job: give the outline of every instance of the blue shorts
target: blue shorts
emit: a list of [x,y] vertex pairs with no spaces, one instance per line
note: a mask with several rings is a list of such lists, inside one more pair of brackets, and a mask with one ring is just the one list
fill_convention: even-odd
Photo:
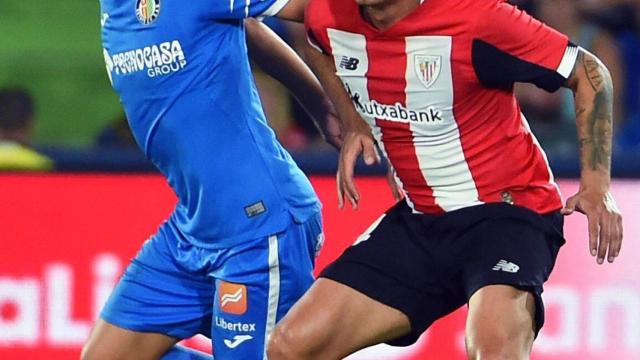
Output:
[[175,227],[170,221],[163,224],[156,235],[146,242],[126,270],[102,311],[101,318],[107,322],[119,327],[135,331],[160,333],[180,339],[188,338],[196,334],[202,334],[212,339],[216,360],[265,360],[266,339],[275,325],[312,284],[314,261],[322,242],[322,228],[321,215],[317,214],[302,224],[294,222],[282,233],[246,242],[232,248],[214,250],[197,247],[176,235]]

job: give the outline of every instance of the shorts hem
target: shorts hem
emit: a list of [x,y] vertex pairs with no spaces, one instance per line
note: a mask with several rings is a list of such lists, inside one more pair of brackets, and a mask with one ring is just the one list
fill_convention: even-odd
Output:
[[135,332],[146,333],[156,333],[172,337],[181,340],[189,338],[196,334],[190,332],[184,331],[165,331],[162,327],[158,326],[148,325],[144,325],[127,321],[118,320],[107,315],[101,314],[100,319],[101,319],[111,325],[127,330]]
[[[375,301],[399,311],[408,318],[411,328],[410,332],[396,339],[387,342],[387,344],[394,346],[408,346],[416,342],[424,329],[416,332],[416,325],[412,319],[414,316],[411,307],[403,304],[395,299],[408,298],[395,294],[395,296],[389,296],[389,291],[385,292],[370,283],[365,283],[360,280],[363,272],[375,273],[375,277],[364,277],[369,279],[382,277],[390,278],[384,274],[360,264],[349,262],[342,263],[334,263],[320,273],[319,278],[326,278],[340,283],[366,296]],[[351,271],[354,266],[360,269],[358,273]],[[410,299],[413,290],[407,292]]]
[[518,284],[517,282],[495,281],[488,281],[485,283],[479,284],[471,288],[471,291],[468,291],[467,299],[467,303],[474,294],[481,289],[487,286],[496,285],[501,285],[510,286],[518,290],[531,293],[534,297],[536,307],[535,316],[535,337],[537,337],[544,324],[545,319],[544,312],[544,306],[541,295],[543,291],[542,285],[528,284]]

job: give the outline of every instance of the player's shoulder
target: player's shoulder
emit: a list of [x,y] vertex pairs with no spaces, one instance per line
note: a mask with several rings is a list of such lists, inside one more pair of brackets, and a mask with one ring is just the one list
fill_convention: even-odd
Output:
[[517,10],[517,7],[509,3],[508,0],[439,0],[447,9],[449,11],[469,19],[476,19],[488,16],[495,11],[502,11]]
[[520,17],[520,15],[526,15],[526,13],[515,5],[510,3],[506,0],[486,0],[480,1],[468,0],[472,7],[473,5],[478,13],[484,13],[484,18],[488,21],[493,21],[497,19],[494,17]]
[[492,8],[508,4],[507,0],[425,0],[427,3],[427,7],[429,1],[433,1],[432,6],[440,8],[438,12],[440,13],[444,12],[460,18],[473,19],[479,16]]
[[[508,38],[513,32],[516,27],[521,30],[526,29],[532,31],[540,27],[540,22],[521,9],[505,0],[484,0],[480,1],[474,0],[461,0],[466,2],[467,6],[466,16],[468,22],[472,24],[473,36],[479,38],[488,37]],[[509,29],[513,31],[502,31]]]
[[335,28],[353,18],[356,14],[358,7],[354,0],[311,0],[308,4],[306,10],[306,20],[312,27],[330,27]]
[[324,15],[328,12],[330,12],[333,10],[337,10],[344,5],[348,1],[340,0],[310,0],[307,6],[307,11],[311,11],[313,16],[317,16]]
[[507,1],[509,0],[484,0],[480,1],[474,0],[464,0],[468,6],[473,6],[478,9],[489,9],[497,7],[506,6],[514,6]]

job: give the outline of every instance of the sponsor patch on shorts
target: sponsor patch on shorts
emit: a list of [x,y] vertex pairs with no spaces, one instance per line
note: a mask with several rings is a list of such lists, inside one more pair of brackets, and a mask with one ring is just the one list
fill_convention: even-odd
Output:
[[219,305],[222,312],[235,315],[243,315],[247,310],[247,289],[245,285],[221,281],[219,286],[218,295]]

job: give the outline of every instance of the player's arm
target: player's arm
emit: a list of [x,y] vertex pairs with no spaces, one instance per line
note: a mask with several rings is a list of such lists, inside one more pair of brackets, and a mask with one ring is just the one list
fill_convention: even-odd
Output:
[[231,0],[216,0],[211,2],[210,16],[215,19],[239,19],[272,16],[276,16],[283,19],[299,22],[303,22],[305,8],[309,0],[247,0],[243,1]]
[[473,42],[473,59],[474,69],[483,86],[511,89],[515,82],[529,82],[552,93],[562,86],[571,88],[575,95],[577,128],[580,142],[581,172],[580,191],[569,199],[562,212],[567,215],[577,210],[587,215],[589,226],[589,246],[591,254],[597,257],[598,263],[603,263],[605,256],[610,263],[619,255],[622,238],[622,223],[620,213],[610,192],[610,176],[613,92],[610,73],[598,58],[569,42],[567,37],[505,2],[496,2],[489,5],[475,28],[479,38]]
[[342,143],[335,113],[331,102],[325,94],[319,82],[309,68],[293,50],[268,27],[255,19],[245,19],[247,41],[250,57],[268,74],[283,84],[296,98],[311,117],[322,135],[327,142],[339,149]]
[[353,208],[357,208],[359,200],[359,194],[353,178],[355,165],[358,157],[362,154],[367,165],[372,165],[380,161],[370,128],[357,112],[341,81],[337,76],[334,62],[331,56],[323,53],[307,43],[304,50],[305,57],[311,68],[315,73],[337,110],[342,136],[344,142],[341,150],[337,178],[337,186],[339,207],[343,209],[345,196]]
[[605,65],[594,55],[580,48],[572,73],[565,84],[574,92],[578,138],[580,150],[580,162],[581,172],[579,192],[568,200],[562,213],[569,214],[576,210],[587,215],[589,226],[589,245],[591,254],[597,257],[597,263],[602,264],[605,258],[611,263],[619,254],[623,237],[622,230],[622,218],[615,201],[610,192],[611,175],[610,177],[612,142],[613,116],[613,86],[610,74]]
[[282,19],[298,22],[304,22],[304,14],[306,6],[309,0],[288,0],[287,4],[282,8],[282,10],[277,13],[276,16]]

